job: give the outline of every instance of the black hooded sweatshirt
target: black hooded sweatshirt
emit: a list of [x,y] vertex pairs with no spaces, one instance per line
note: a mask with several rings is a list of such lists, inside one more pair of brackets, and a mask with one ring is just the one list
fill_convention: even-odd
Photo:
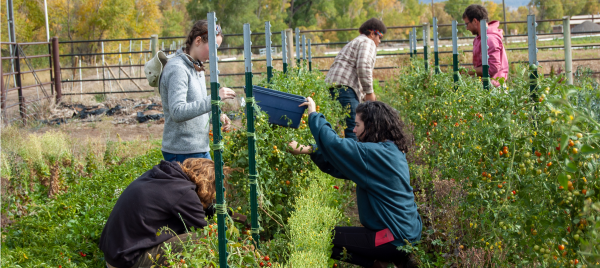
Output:
[[99,247],[104,253],[106,262],[115,267],[129,267],[133,266],[146,249],[153,247],[171,238],[173,236],[164,232],[158,237],[156,232],[162,227],[166,226],[178,234],[183,234],[192,227],[199,229],[207,225],[205,216],[212,216],[213,212],[206,215],[199,197],[196,192],[196,184],[189,179],[178,164],[165,161],[161,162],[132,182],[123,192],[117,201],[104,227],[100,240]]

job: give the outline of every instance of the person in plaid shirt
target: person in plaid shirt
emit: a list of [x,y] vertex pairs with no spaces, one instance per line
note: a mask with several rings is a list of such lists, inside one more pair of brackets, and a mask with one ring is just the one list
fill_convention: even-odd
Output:
[[355,126],[356,108],[359,103],[366,101],[375,101],[376,97],[373,90],[373,73],[376,57],[376,49],[387,30],[385,24],[380,20],[376,18],[371,18],[362,24],[359,29],[360,35],[347,44],[339,53],[336,57],[325,79],[326,82],[332,84],[330,91],[332,97],[337,99],[343,107],[349,107],[350,113],[346,121],[345,137],[357,140],[357,136],[353,131]]

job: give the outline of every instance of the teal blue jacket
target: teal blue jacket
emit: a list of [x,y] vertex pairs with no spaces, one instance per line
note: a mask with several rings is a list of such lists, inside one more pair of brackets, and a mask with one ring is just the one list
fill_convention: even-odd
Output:
[[405,155],[393,142],[366,143],[340,138],[322,114],[314,112],[309,115],[309,126],[316,143],[310,156],[313,162],[324,172],[338,178],[354,181],[357,185],[356,189],[359,218],[362,225],[370,230],[377,231],[389,228],[395,239],[392,243],[397,246],[405,246],[405,239],[411,242],[415,242],[421,239],[422,224],[414,198],[413,189],[410,185],[410,179],[409,170]]

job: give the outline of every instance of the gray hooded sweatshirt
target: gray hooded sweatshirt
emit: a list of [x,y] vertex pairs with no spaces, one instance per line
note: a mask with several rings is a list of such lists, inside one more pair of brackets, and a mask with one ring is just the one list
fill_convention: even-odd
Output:
[[162,72],[159,85],[165,119],[165,123],[163,132],[162,151],[174,154],[189,154],[209,151],[209,115],[211,111],[211,96],[207,94],[206,84],[204,71],[200,72],[196,71],[193,64],[180,48],[174,57],[168,61]]

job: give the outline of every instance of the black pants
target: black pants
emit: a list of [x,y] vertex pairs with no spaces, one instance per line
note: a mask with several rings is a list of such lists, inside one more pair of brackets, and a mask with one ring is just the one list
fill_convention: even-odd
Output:
[[337,92],[337,100],[343,107],[348,109],[349,113],[348,117],[346,117],[346,127],[344,131],[345,137],[350,139],[357,140],[356,134],[353,131],[355,127],[356,108],[359,104],[359,100],[356,94],[352,88],[346,87],[338,87],[330,88],[330,93],[333,99],[335,97]]
[[402,263],[408,260],[408,256],[405,252],[399,251],[395,248],[398,248],[391,243],[388,243],[375,247],[375,240],[376,232],[375,232],[363,227],[335,227],[334,229],[333,250],[331,258],[334,259],[340,260],[344,258],[343,253],[344,248],[347,250],[348,257],[342,261],[365,267],[371,267],[374,263],[375,260],[387,262]]

